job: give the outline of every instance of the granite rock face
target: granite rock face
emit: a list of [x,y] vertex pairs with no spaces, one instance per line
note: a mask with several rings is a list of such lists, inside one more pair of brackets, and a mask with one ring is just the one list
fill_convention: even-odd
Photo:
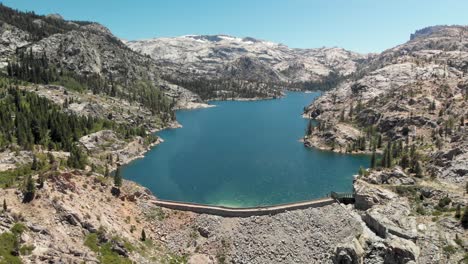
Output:
[[[389,141],[394,151],[405,150],[410,155],[405,159],[398,157],[388,168],[368,170],[354,181],[355,209],[369,229],[380,237],[369,240],[365,249],[364,263],[435,263],[440,262],[455,263],[462,258],[463,246],[452,242],[458,237],[466,237],[466,231],[449,211],[467,205],[466,195],[468,151],[467,125],[468,115],[468,81],[467,76],[468,66],[468,26],[435,26],[416,31],[408,42],[370,57],[358,68],[354,77],[342,83],[319,98],[306,108],[304,116],[315,120],[319,123],[303,141],[306,146],[341,152],[369,153],[376,152],[376,167],[380,166],[379,160],[385,156],[385,149]],[[348,261],[355,259],[348,249],[336,253]],[[420,160],[411,162],[411,147]],[[448,246],[453,247],[454,253],[448,256],[444,253]],[[378,135],[371,140],[365,136],[373,133]],[[433,239],[440,234],[443,239]],[[383,141],[382,145],[377,147],[379,141]]]
[[340,75],[347,76],[356,70],[358,61],[368,56],[362,55],[338,48],[302,49],[293,49],[281,44],[250,38],[241,38],[224,35],[213,35],[207,36],[189,35],[175,38],[159,38],[125,42],[130,48],[137,51],[150,56],[160,64],[165,66],[164,71],[168,74],[191,74],[195,76],[202,76],[213,79],[229,77],[246,80],[252,80],[269,83],[282,82],[295,82],[318,81],[322,80],[331,72],[335,72]]

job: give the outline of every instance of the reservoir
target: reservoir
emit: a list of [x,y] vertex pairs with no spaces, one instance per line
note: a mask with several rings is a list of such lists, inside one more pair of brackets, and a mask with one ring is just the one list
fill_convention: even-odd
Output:
[[370,158],[364,155],[347,155],[307,148],[299,141],[305,133],[308,121],[302,118],[303,107],[309,105],[320,93],[288,92],[284,98],[272,100],[252,101],[216,101],[210,102],[217,107],[202,109],[177,111],[176,115],[183,128],[163,130],[157,134],[165,141],[146,153],[145,157],[134,161],[122,168],[124,178],[135,181],[151,190],[156,197],[169,200],[235,207],[244,207],[279,204],[324,197],[332,191],[341,192],[352,192],[352,180],[360,166],[368,167]]

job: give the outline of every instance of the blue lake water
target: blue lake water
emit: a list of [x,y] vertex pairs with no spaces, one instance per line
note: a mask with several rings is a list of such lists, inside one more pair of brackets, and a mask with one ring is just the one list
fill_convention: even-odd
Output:
[[370,157],[362,155],[346,155],[306,148],[299,141],[304,134],[307,123],[301,116],[304,107],[312,102],[320,94],[312,93],[289,92],[285,98],[272,100],[242,102],[236,101],[211,101],[217,107],[187,111],[176,111],[177,119],[184,128],[164,130],[157,134],[166,141],[148,152],[144,158],[136,160],[122,168],[124,178],[135,181],[150,189],[158,198],[172,200],[237,207],[267,205],[299,201],[326,196],[331,191],[343,192],[352,190],[352,178],[361,166],[368,167]]

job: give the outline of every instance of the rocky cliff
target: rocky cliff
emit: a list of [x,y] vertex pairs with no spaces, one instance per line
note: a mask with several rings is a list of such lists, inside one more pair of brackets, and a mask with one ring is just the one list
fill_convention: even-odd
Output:
[[370,171],[362,170],[354,185],[356,194],[356,209],[369,228],[382,237],[396,236],[417,247],[420,263],[455,263],[462,258],[466,247],[467,232],[459,221],[461,211],[468,206],[466,198],[468,175],[468,140],[467,136],[468,96],[466,71],[468,35],[466,26],[435,26],[416,31],[408,42],[374,56],[361,65],[355,76],[324,95],[307,107],[304,116],[319,121],[317,126],[310,126],[304,140],[306,145],[339,152],[358,153],[374,153]]

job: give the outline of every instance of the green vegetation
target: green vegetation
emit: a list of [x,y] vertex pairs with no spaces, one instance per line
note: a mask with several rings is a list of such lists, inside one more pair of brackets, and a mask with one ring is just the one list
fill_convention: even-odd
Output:
[[24,224],[20,223],[15,223],[11,229],[11,232],[16,235],[18,236],[22,234],[26,229],[26,226]]
[[[461,259],[461,263],[468,264],[468,253],[465,253],[465,254],[462,260]],[[468,97],[468,96],[466,97],[467,99]]]
[[291,85],[296,88],[299,87],[305,90],[316,91],[326,91],[330,90],[335,87],[347,78],[342,76],[339,73],[332,71],[322,80],[318,81],[308,81],[300,83],[295,83]]
[[393,163],[392,150],[392,146],[390,141],[388,142],[387,143],[387,147],[385,148],[383,156],[381,160],[381,166],[385,168],[389,168],[392,167]]
[[[170,82],[181,86],[199,95],[203,100],[207,100],[215,98],[219,98],[224,99],[237,97],[250,98],[271,96],[272,90],[266,88],[267,86],[272,87],[273,85],[252,81],[246,81],[235,79],[220,79],[214,80],[202,78],[188,80],[186,79],[182,80],[166,76],[165,79]],[[281,95],[280,91],[276,91],[273,96],[279,96]],[[219,93],[219,90],[229,91],[223,93]]]
[[117,187],[121,187],[122,185],[122,177],[120,169],[120,166],[118,166],[115,173],[114,178],[114,185]]
[[21,261],[18,255],[18,240],[16,236],[12,233],[8,232],[3,232],[5,233],[0,234],[0,264],[12,264],[21,263]]
[[376,166],[376,152],[377,151],[373,150],[371,158],[370,167],[372,169],[374,169]]
[[36,188],[34,180],[33,180],[31,175],[30,175],[26,178],[26,182],[25,187],[23,190],[23,202],[29,202],[33,200],[35,195]]
[[99,252],[98,239],[98,235],[95,233],[91,233],[87,235],[84,242],[84,245],[91,249],[91,250],[95,252]]
[[[48,156],[43,154],[37,154],[36,157],[36,165],[30,164],[25,164],[20,166],[15,169],[8,170],[6,171],[0,172],[0,188],[17,187],[25,187],[25,182],[28,177],[34,174],[38,173],[41,175],[45,172],[49,170],[51,166],[51,162],[47,162]],[[44,178],[40,176],[39,181],[44,180]]]
[[359,169],[358,174],[360,176],[366,176],[370,173],[368,171],[361,166]]
[[20,237],[25,228],[24,224],[16,223],[10,230],[10,232],[5,232],[0,235],[0,264],[11,264],[22,263],[19,257],[20,254],[25,255],[30,253],[35,247],[30,246],[26,246],[20,247]]
[[70,152],[70,155],[67,161],[67,165],[72,168],[83,169],[84,169],[87,163],[87,157],[85,153],[80,148],[75,145],[72,145]]
[[416,212],[421,215],[426,215],[426,212],[423,206],[419,205],[420,206],[417,206]]
[[[71,30],[75,30],[78,28],[74,26],[66,21],[49,17],[38,15],[33,12],[22,12],[9,8],[0,3],[0,21],[4,22],[19,28],[30,33],[33,41],[36,41],[48,36],[58,33],[64,33]],[[81,21],[72,21],[75,23],[80,25],[84,25],[91,24],[91,22]],[[40,19],[45,23],[35,23],[33,22],[38,19]]]
[[28,255],[32,253],[32,252],[35,248],[35,246],[31,245],[23,245],[25,246],[21,246],[20,250],[19,250],[21,255]]
[[437,206],[436,205],[436,209],[442,211],[446,210],[446,208],[452,201],[449,197],[445,197],[441,199],[440,199]]
[[[7,68],[8,76],[23,81],[40,84],[54,84],[63,86],[70,90],[80,92],[91,91],[95,94],[104,94],[113,97],[123,98],[131,102],[136,101],[151,110],[153,114],[160,114],[165,113],[162,117],[165,122],[175,118],[172,108],[174,102],[170,102],[160,89],[156,88],[149,80],[125,80],[125,85],[114,80],[111,74],[107,79],[97,74],[82,75],[59,68],[61,66],[51,64],[45,53],[38,55],[33,53],[31,48],[27,52],[23,49],[18,51],[15,60],[9,62]],[[65,102],[64,107],[66,107],[71,102]]]
[[159,207],[155,207],[146,213],[145,216],[148,220],[156,220],[160,221],[164,220],[166,216],[163,210]]
[[461,215],[461,206],[459,203],[456,208],[455,218],[460,219]]
[[[112,250],[112,245],[122,240],[117,237],[115,237],[106,242],[101,242],[100,236],[103,235],[100,232],[96,233],[92,233],[87,235],[83,244],[98,254],[98,258],[100,262],[104,264],[128,264],[132,263],[128,258],[121,256],[116,252]],[[133,250],[133,247],[125,248],[130,251]],[[131,245],[128,243],[124,243],[124,247],[126,245]]]
[[5,171],[1,172],[0,173],[0,188],[10,187],[13,186],[19,182],[22,178],[27,176],[31,174],[31,166],[29,165],[25,165],[15,169]]
[[456,248],[454,246],[450,245],[446,246],[443,249],[443,250],[447,255],[451,255],[455,253],[456,252]]
[[63,113],[59,107],[48,100],[33,93],[20,90],[10,85],[10,87],[0,87],[0,148],[12,143],[15,143],[24,149],[32,149],[34,145],[41,145],[49,149],[70,151],[74,142],[84,135],[104,129],[108,128],[112,128],[116,125],[111,121],[76,115]]
[[183,255],[182,256],[178,255],[171,254],[166,257],[167,258],[162,260],[162,263],[167,264],[184,264],[188,262],[188,260],[187,256]]
[[[15,78],[15,79],[38,84],[57,84],[78,92],[91,91],[95,94],[105,94],[110,96],[138,102],[149,109],[155,114],[161,115],[163,121],[167,122],[175,117],[172,110],[173,103],[163,93],[160,88],[154,86],[147,76],[132,76],[124,73],[116,79],[110,72],[103,76],[96,73],[80,74],[64,69],[60,63],[55,63],[55,61],[48,58],[46,53],[35,53],[29,48],[17,48],[16,55],[8,64],[7,69],[8,76]],[[44,16],[37,15],[33,12],[21,12],[7,7],[0,4],[0,27],[5,23],[14,26],[29,33],[31,41],[37,41],[46,37],[59,33],[64,33],[74,30],[88,30],[78,27],[90,24],[92,22],[71,21],[75,23],[63,20]],[[106,41],[117,49],[125,50],[129,50],[128,47],[115,37],[106,35]],[[35,22],[40,19],[41,23]]]
[[468,229],[468,206],[465,206],[464,212],[462,217],[461,219],[461,223],[463,227],[463,228]]
[[[63,112],[60,106],[56,105],[47,99],[39,96],[34,93],[18,89],[14,81],[0,77],[0,150],[8,148],[18,151],[20,149],[33,150],[36,145],[51,150],[62,150],[72,152],[66,164],[73,168],[83,169],[88,161],[86,155],[76,143],[82,136],[105,129],[114,129],[119,136],[126,138],[137,136],[147,137],[144,127],[133,127],[123,124],[117,124],[111,120],[76,115]],[[33,171],[39,172],[52,163],[44,162],[45,158],[39,160],[35,155],[29,168],[23,167],[0,173],[0,186],[8,187],[14,184],[19,177],[29,175]]]

